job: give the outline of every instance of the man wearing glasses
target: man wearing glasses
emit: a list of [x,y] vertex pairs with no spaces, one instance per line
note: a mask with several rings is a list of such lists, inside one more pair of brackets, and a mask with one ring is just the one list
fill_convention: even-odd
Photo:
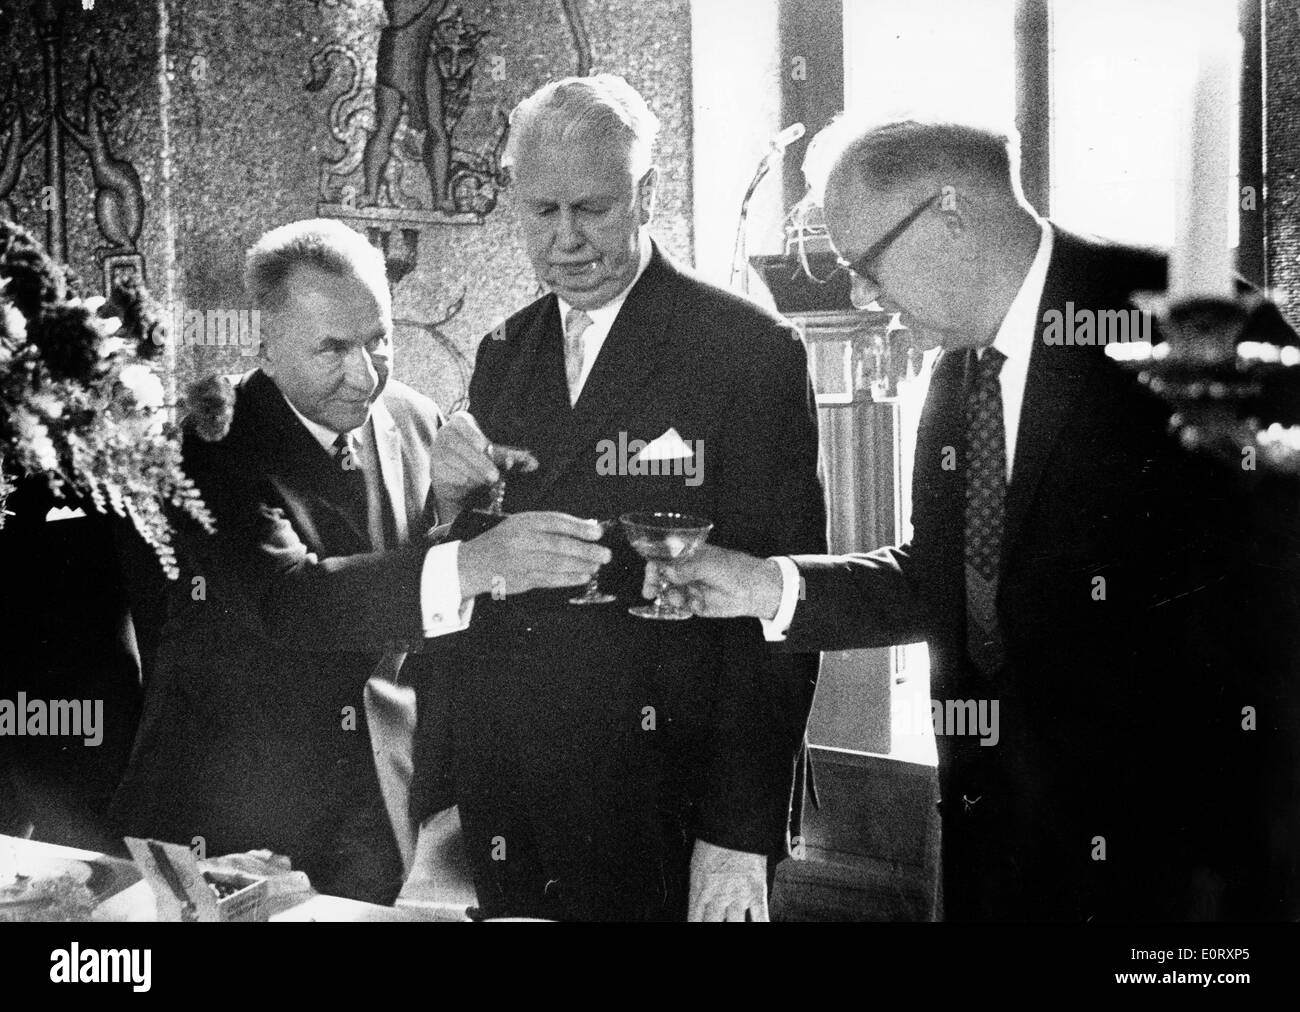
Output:
[[[938,736],[943,848],[942,907],[948,919],[1078,920],[1233,916],[1233,886],[1250,896],[1249,862],[1229,856],[1254,810],[1236,772],[1250,744],[1241,726],[1243,660],[1232,609],[1250,607],[1245,585],[1224,576],[1242,536],[1229,475],[1179,448],[1167,431],[1167,410],[1106,358],[1103,346],[1053,342],[1047,328],[1055,312],[1126,312],[1132,291],[1165,289],[1164,257],[1072,234],[1037,216],[1020,191],[1014,140],[966,125],[904,121],[856,131],[838,123],[818,138],[806,167],[858,307],[876,303],[941,346],[916,441],[911,541],[865,554],[761,559],[711,546],[665,573],[679,587],[668,597],[707,617],[759,617],[767,638],[795,652],[929,643],[932,697],[945,710],[999,714],[997,740],[947,725]],[[647,591],[660,574],[648,566]]]

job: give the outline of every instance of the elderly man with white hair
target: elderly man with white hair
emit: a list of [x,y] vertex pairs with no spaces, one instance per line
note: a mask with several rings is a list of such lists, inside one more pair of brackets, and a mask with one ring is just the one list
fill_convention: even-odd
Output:
[[[599,573],[599,588],[614,599],[581,607],[572,594],[541,591],[475,602],[467,630],[439,641],[439,650],[455,650],[444,692],[422,681],[412,812],[422,819],[457,800],[483,913],[588,920],[766,920],[770,871],[787,847],[792,812],[802,803],[803,738],[817,672],[817,658],[773,655],[755,621],[651,621],[635,615],[643,566],[617,530],[605,539],[615,559]],[[549,83],[514,110],[508,152],[520,238],[547,294],[513,315],[480,345],[467,411],[445,428],[462,448],[461,505],[481,496],[488,476],[479,472],[489,441],[527,447],[540,466],[508,480],[504,509],[557,511],[608,522],[636,510],[690,514],[713,522],[712,540],[733,549],[764,553],[825,550],[825,516],[816,468],[818,443],[804,348],[792,330],[766,311],[698,279],[671,261],[649,234],[659,176],[652,157],[658,123],[640,95],[619,77],[599,75]]]

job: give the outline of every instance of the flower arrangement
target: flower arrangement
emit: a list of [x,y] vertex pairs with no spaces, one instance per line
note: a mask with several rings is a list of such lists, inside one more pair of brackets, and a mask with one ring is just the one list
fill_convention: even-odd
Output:
[[129,520],[155,554],[170,580],[179,574],[166,507],[176,507],[211,533],[215,524],[197,489],[183,473],[179,428],[167,419],[164,388],[152,364],[164,344],[166,331],[162,315],[144,287],[133,280],[116,286],[109,297],[86,297],[73,271],[55,263],[25,229],[0,219],[0,527],[5,518],[4,502],[21,476],[44,478],[53,494]]

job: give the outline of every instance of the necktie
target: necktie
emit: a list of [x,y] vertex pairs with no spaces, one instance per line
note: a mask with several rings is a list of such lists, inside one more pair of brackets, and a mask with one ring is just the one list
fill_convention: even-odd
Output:
[[383,486],[382,469],[374,455],[375,451],[367,431],[367,426],[336,437],[332,445],[332,454],[339,467],[343,488],[347,490],[347,507],[354,511],[359,530],[367,531],[374,549],[391,548],[398,546],[396,522],[390,496]]
[[367,499],[367,478],[361,457],[359,444],[352,434],[339,434],[333,444],[333,457],[339,469],[342,487],[349,489],[348,495],[359,508],[365,508]]
[[999,374],[1006,356],[990,346],[974,363],[974,380],[968,392],[965,409],[966,443],[965,554],[968,654],[978,669],[987,676],[1000,667],[1004,657],[995,606],[1004,528],[1004,512],[1007,482],[1005,432]]
[[343,471],[359,471],[361,466],[358,454],[349,434],[344,433],[338,435],[333,443],[333,456]]
[[586,332],[593,322],[590,316],[584,311],[575,307],[569,310],[565,319],[565,350],[566,376],[571,404],[576,402],[584,363],[585,349],[583,338]]

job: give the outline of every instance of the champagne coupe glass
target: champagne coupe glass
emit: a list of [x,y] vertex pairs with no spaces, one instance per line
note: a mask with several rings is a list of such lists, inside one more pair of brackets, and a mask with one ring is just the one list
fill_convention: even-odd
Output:
[[[588,582],[582,595],[570,598],[568,603],[574,605],[592,605],[612,603],[617,600],[616,596],[600,591],[598,584],[598,570]],[[613,519],[600,522],[602,536],[618,524],[619,520]]]
[[[631,547],[645,559],[667,562],[689,559],[706,540],[713,527],[712,522],[701,517],[669,512],[635,512],[623,515],[620,520]],[[663,595],[669,584],[661,575],[659,583],[659,592],[653,604],[629,608],[629,613],[638,617],[655,620],[682,620],[692,618],[690,610],[667,605],[663,601]]]

